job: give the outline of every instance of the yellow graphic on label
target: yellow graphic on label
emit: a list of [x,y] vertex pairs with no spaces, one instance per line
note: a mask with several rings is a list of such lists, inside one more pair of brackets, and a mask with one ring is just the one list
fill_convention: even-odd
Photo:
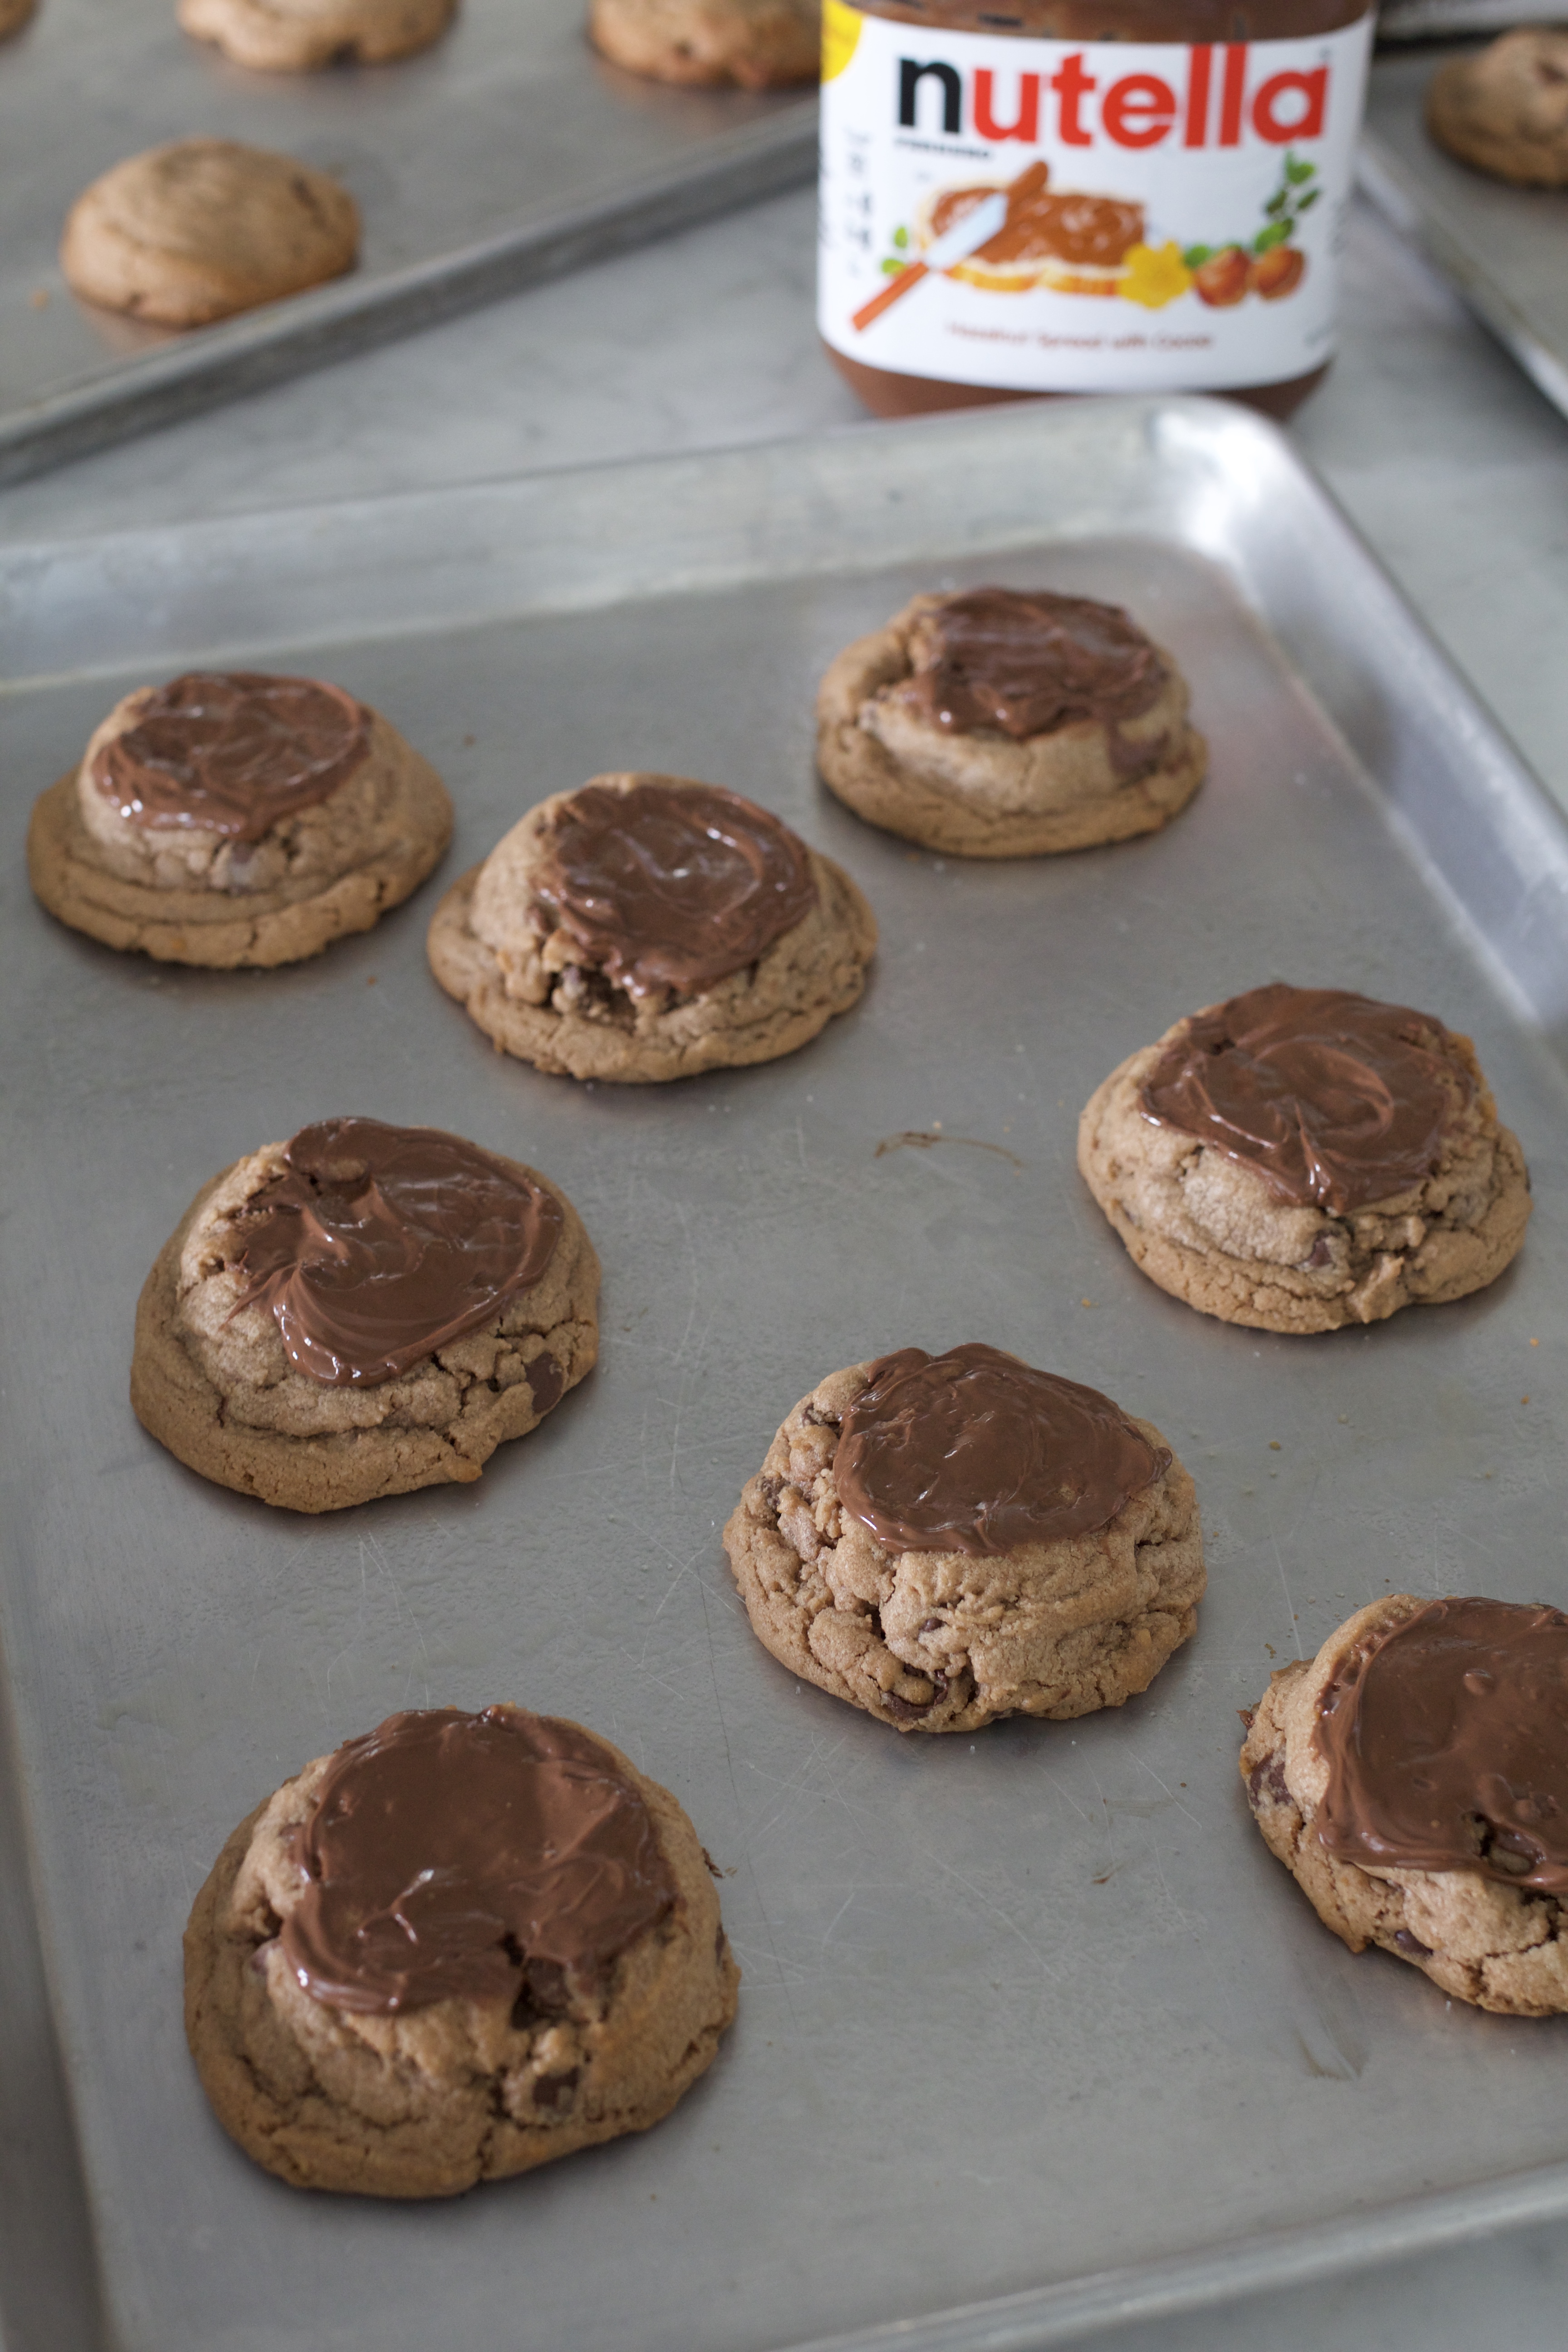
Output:
[[843,72],[851,61],[861,35],[864,20],[858,10],[844,4],[844,0],[823,0],[822,78],[824,82],[831,81]]
[[1124,257],[1124,272],[1117,290],[1126,299],[1153,310],[1163,308],[1187,291],[1194,282],[1193,272],[1188,268],[1180,247],[1173,240],[1154,248],[1142,242],[1133,245]]

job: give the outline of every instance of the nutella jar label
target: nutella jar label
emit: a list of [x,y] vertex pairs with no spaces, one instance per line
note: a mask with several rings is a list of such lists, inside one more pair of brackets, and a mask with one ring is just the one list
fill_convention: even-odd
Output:
[[1073,42],[936,29],[893,21],[825,0],[818,325],[830,348],[869,367],[927,379],[1023,391],[1203,390],[1280,383],[1317,369],[1333,350],[1341,224],[1351,191],[1373,19],[1313,37],[1209,45]]

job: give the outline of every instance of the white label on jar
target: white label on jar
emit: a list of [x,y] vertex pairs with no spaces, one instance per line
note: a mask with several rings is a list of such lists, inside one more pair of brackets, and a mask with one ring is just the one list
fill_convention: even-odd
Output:
[[817,322],[830,347],[869,366],[929,379],[1021,390],[1170,390],[1242,386],[1293,379],[1319,366],[1332,351],[1342,216],[1350,195],[1373,18],[1312,38],[1215,45],[1070,42],[933,29],[867,16],[837,0],[825,0]]

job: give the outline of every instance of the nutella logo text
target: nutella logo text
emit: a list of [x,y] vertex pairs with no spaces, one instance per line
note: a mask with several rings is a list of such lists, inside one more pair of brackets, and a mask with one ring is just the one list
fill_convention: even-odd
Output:
[[1088,71],[1081,50],[1065,56],[1054,72],[999,73],[983,67],[965,74],[949,61],[898,59],[898,122],[900,129],[1034,145],[1045,138],[1069,148],[1090,148],[1100,135],[1121,149],[1146,150],[1168,144],[1191,149],[1241,147],[1248,136],[1278,147],[1321,137],[1329,110],[1330,65],[1254,74],[1252,44],[1191,46],[1183,83],[1149,71],[1122,74],[1114,79]]

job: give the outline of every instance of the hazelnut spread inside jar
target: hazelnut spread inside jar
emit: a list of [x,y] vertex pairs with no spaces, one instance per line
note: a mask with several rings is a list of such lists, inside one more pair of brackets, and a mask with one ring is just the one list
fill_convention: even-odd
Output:
[[818,326],[831,357],[869,407],[889,415],[1063,392],[1225,390],[1282,416],[1321,379],[1332,353],[1341,218],[1350,197],[1373,17],[1360,0],[825,0]]

